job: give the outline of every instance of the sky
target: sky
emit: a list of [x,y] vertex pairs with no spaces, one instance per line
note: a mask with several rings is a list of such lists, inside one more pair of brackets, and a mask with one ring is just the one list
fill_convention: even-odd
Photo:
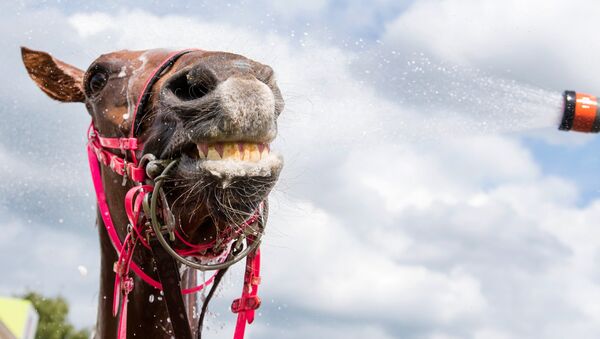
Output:
[[[558,132],[556,120],[560,109],[560,94],[565,88],[600,94],[600,78],[596,74],[600,50],[594,36],[600,29],[600,3],[590,0],[421,0],[407,1],[275,0],[215,2],[189,1],[127,1],[85,2],[59,1],[0,3],[0,119],[0,268],[0,295],[15,295],[31,289],[69,299],[73,323],[91,327],[95,320],[99,263],[93,192],[85,155],[85,132],[90,119],[82,104],[61,104],[50,100],[30,81],[20,61],[19,45],[45,51],[84,70],[101,53],[122,49],[194,47],[235,52],[273,66],[287,106],[279,120],[279,136],[273,147],[286,158],[283,173],[271,196],[271,214],[264,244],[261,293],[264,302],[257,319],[249,328],[247,338],[496,339],[531,338],[598,338],[600,334],[600,231],[599,142],[597,136]],[[241,287],[242,271],[238,268],[227,276],[208,322],[210,338],[231,338],[235,317],[226,309]]]

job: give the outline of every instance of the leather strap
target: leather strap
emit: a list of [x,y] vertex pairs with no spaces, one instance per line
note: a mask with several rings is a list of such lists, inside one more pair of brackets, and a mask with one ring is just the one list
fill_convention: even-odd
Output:
[[214,295],[219,284],[225,274],[228,270],[228,268],[219,270],[216,274],[214,281],[212,286],[205,300],[202,305],[201,312],[198,323],[197,339],[201,339],[202,335],[203,323],[208,307],[210,301]]
[[187,314],[180,288],[180,275],[175,261],[155,238],[150,243],[150,244],[156,264],[157,272],[159,278],[162,284],[163,288],[164,299],[168,310],[174,335],[178,339],[192,339],[192,335],[190,325],[187,318]]
[[113,138],[103,137],[98,135],[98,139],[102,147],[106,148],[126,150],[137,150],[143,148],[139,144],[137,138]]
[[159,66],[155,68],[151,75],[148,78],[143,88],[135,106],[132,119],[132,125],[130,131],[130,137],[135,138],[142,121],[145,106],[152,93],[152,87],[160,78],[163,73],[168,69],[182,56],[188,53],[199,50],[197,49],[188,49],[174,52],[167,56]]
[[257,249],[255,253],[250,253],[246,258],[246,268],[244,278],[244,283],[241,297],[233,301],[231,308],[232,312],[238,314],[234,335],[234,339],[243,339],[244,337],[246,325],[254,322],[255,310],[261,306],[261,300],[258,296],[258,287],[261,281],[260,274],[260,249]]
[[[121,176],[129,178],[136,182],[143,182],[146,178],[145,168],[137,166],[135,162],[129,162],[124,158],[110,152],[105,149],[113,147],[105,147],[102,143],[102,139],[106,140],[109,139],[100,137],[92,125],[91,125],[88,132],[88,150],[95,153],[97,160]],[[134,148],[130,150],[136,149]]]
[[[88,159],[92,178],[97,200],[98,208],[106,230],[113,245],[118,255],[123,251],[123,244],[120,239],[112,220],[111,214],[107,202],[103,184],[100,166],[100,162],[91,141],[88,145]],[[133,260],[130,267],[143,281],[157,289],[163,289],[162,285],[143,271]],[[214,276],[203,283],[194,287],[182,290],[182,293],[187,294],[198,292],[208,285],[212,283]],[[133,187],[131,191],[137,191],[139,187]],[[135,206],[129,208],[135,210]],[[129,214],[127,218],[132,218]],[[141,243],[144,244],[144,239]]]

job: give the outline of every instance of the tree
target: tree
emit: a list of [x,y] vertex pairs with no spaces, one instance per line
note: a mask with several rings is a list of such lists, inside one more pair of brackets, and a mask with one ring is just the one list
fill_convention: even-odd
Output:
[[51,298],[47,298],[34,292],[29,292],[22,297],[31,301],[39,316],[39,321],[36,334],[36,339],[87,339],[91,336],[88,330],[75,330],[74,326],[67,322],[67,317],[69,309],[68,305],[65,299],[61,297]]

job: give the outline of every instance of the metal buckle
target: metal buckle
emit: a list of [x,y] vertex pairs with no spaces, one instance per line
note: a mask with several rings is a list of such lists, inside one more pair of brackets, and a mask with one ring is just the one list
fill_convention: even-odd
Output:
[[256,295],[252,295],[248,296],[244,296],[233,301],[231,307],[231,312],[236,313],[255,310],[259,308],[261,304],[261,299]]
[[119,138],[119,148],[123,150],[130,150],[129,139],[125,138]]
[[129,174],[128,167],[128,163],[126,159],[123,159],[123,172],[122,177],[123,175],[122,184],[123,187],[126,186]]

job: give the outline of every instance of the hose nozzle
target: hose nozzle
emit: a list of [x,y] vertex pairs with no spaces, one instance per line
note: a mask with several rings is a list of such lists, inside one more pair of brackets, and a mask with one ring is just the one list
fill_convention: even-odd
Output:
[[563,116],[559,128],[560,130],[569,131],[571,130],[580,132],[591,133],[596,133],[600,132],[600,109],[598,105],[597,97],[590,95],[573,91],[565,91],[563,95],[564,103]]

